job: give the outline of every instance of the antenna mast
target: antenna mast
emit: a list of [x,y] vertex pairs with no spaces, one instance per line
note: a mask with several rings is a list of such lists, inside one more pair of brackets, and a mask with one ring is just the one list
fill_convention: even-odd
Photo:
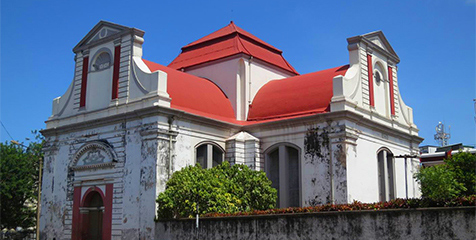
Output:
[[448,145],[448,140],[450,139],[451,135],[449,132],[445,132],[445,127],[443,123],[439,122],[437,126],[436,127],[436,133],[434,136],[434,138],[438,143],[441,147]]

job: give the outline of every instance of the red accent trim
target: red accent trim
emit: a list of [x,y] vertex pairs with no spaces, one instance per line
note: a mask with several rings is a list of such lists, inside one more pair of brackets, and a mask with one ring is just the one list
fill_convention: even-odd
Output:
[[81,221],[80,223],[81,235],[80,239],[83,240],[89,239],[88,238],[88,234],[89,228],[88,230],[89,224],[89,217],[88,213],[81,213],[80,215]]
[[100,188],[96,187],[92,187],[88,189],[83,196],[80,206],[83,207],[87,201],[88,203],[90,199],[92,194],[89,194],[94,191],[95,191],[99,193],[100,194],[104,205],[105,196],[103,192]]
[[374,99],[373,82],[373,77],[372,60],[372,55],[368,54],[367,56],[368,74],[369,92],[369,96],[370,106],[375,106]]
[[72,240],[79,240],[81,235],[80,232],[80,228],[81,230],[80,224],[81,220],[79,206],[80,208],[81,194],[81,187],[74,187],[73,200],[73,210],[72,229]]
[[120,59],[121,47],[120,45],[115,47],[114,58],[113,74],[112,85],[112,99],[117,99],[118,97],[118,87],[119,77]]
[[105,208],[103,217],[102,232],[102,240],[110,240],[112,237],[112,220],[113,188],[113,184],[106,184],[106,195],[99,187],[92,187],[87,190],[81,199],[81,187],[74,187],[73,208],[72,237],[73,240],[81,240],[87,238],[88,230],[87,228],[89,219],[86,214],[80,214],[80,207],[84,207],[86,203],[88,203],[92,195],[91,193],[95,192],[99,193],[102,199]]
[[452,157],[452,150],[448,150],[450,151],[446,152],[446,159],[448,159]]
[[80,107],[84,107],[86,103],[86,97],[87,81],[88,71],[89,57],[87,56],[83,58],[82,75],[81,87],[80,102]]
[[391,115],[395,115],[395,108],[394,95],[394,91],[393,74],[393,70],[391,66],[388,66],[388,76],[390,84],[390,99]]
[[106,195],[103,203],[104,203],[105,208],[103,222],[103,227],[102,231],[103,235],[103,240],[110,240],[112,236],[111,237],[112,231],[112,214],[113,194],[113,184],[107,184],[106,187]]

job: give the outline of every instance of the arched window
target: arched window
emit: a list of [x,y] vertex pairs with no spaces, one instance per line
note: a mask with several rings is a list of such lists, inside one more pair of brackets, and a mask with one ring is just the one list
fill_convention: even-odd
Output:
[[382,79],[381,75],[379,71],[375,71],[375,80],[377,85],[381,85],[380,84],[382,80]]
[[202,167],[203,168],[211,168],[216,166],[222,163],[224,158],[224,150],[220,147],[219,146],[212,143],[203,143],[197,146],[196,149],[196,163],[199,163]]
[[111,65],[111,57],[109,53],[107,52],[101,52],[100,54],[96,56],[92,65],[93,66],[91,70],[94,71],[98,71],[103,70],[110,67]]
[[300,156],[298,148],[288,144],[280,144],[272,147],[265,152],[265,169],[267,176],[272,182],[272,187],[278,190],[278,197],[277,206],[281,208],[286,207],[300,207]]
[[384,77],[385,72],[383,67],[381,63],[380,62],[376,62],[374,71],[374,75],[375,83],[378,87],[384,80],[385,82],[385,77]]
[[386,148],[382,148],[384,149],[379,150],[377,154],[378,166],[378,172],[379,194],[379,201],[387,201],[395,199],[395,183],[394,164],[394,160],[393,153]]

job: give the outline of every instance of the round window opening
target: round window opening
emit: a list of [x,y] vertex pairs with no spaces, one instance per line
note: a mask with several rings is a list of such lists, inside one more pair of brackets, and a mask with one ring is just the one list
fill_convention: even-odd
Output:
[[109,67],[111,62],[111,58],[109,54],[107,52],[103,52],[99,54],[95,61],[93,65],[93,69],[94,71],[98,71],[103,70]]

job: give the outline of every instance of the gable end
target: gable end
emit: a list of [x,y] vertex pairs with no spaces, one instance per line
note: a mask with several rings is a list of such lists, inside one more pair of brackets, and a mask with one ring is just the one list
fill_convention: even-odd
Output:
[[142,38],[145,32],[139,29],[131,28],[121,25],[101,20],[73,49],[74,54],[78,52],[97,45],[107,42],[124,35],[131,34],[136,35]]
[[[388,57],[396,64],[397,64],[401,61],[400,60],[398,56],[384,35],[382,31],[379,31],[381,30],[369,33],[362,35],[351,37],[347,39],[347,41],[349,45],[358,43],[359,42],[363,42],[369,46],[372,49]],[[376,40],[381,43],[381,45],[374,42]]]

